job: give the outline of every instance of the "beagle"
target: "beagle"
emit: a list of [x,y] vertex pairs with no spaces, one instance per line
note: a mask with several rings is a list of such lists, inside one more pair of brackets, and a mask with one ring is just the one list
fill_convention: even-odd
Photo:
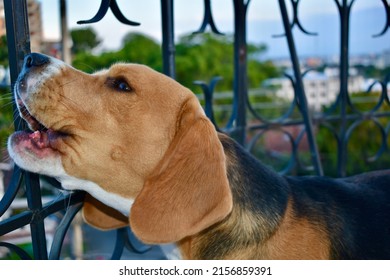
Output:
[[106,230],[130,225],[137,237],[144,242],[152,244],[176,243],[185,259],[390,259],[390,171],[379,171],[341,179],[318,177],[295,177],[281,176],[254,158],[230,138],[217,132],[205,115],[195,95],[175,81],[143,65],[129,64],[115,64],[110,69],[91,74],[81,72],[58,60],[33,52],[25,58],[24,65],[14,88],[15,100],[21,116],[33,132],[18,131],[11,135],[8,142],[8,150],[15,163],[25,170],[54,177],[68,190],[83,190],[88,193],[83,209],[84,220],[93,226]]

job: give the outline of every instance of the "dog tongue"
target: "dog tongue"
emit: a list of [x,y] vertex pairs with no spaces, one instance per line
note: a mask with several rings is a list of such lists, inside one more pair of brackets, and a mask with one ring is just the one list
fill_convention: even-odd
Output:
[[41,131],[38,131],[38,130],[30,134],[29,137],[31,141],[37,148],[42,149],[46,148],[50,148],[54,142],[57,138],[57,133],[50,129],[45,132]]

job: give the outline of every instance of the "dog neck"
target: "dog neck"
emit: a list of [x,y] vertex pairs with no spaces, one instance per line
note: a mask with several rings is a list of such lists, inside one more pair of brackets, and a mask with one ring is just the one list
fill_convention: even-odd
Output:
[[227,173],[233,197],[233,208],[231,213],[223,220],[215,224],[196,235],[188,237],[178,243],[184,257],[190,259],[229,259],[233,258],[244,259],[260,258],[263,251],[259,244],[263,244],[271,237],[278,227],[284,215],[288,202],[288,186],[284,178],[262,164],[231,139],[221,134],[220,139],[223,145],[226,157]]

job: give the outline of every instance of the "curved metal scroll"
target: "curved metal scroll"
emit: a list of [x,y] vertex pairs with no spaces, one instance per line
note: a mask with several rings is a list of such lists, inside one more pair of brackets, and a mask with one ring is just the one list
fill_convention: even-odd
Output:
[[0,242],[0,247],[4,247],[15,253],[23,260],[29,260],[33,259],[31,257],[26,251],[19,247],[13,244],[6,242]]
[[379,37],[385,34],[390,27],[390,3],[386,3],[388,2],[386,0],[382,0],[382,2],[384,6],[386,14],[386,22],[384,27],[381,32],[372,36],[373,37]]
[[274,125],[265,130],[263,130],[257,133],[251,140],[248,145],[247,149],[252,153],[259,139],[266,133],[272,130],[277,131],[281,133],[285,136],[287,137],[288,141],[291,145],[291,155],[287,163],[282,170],[278,170],[279,174],[285,175],[285,174],[289,173],[293,169],[296,164],[297,160],[297,150],[298,148],[297,143],[294,139],[290,132],[287,131],[282,129],[280,125]]
[[79,203],[68,208],[64,216],[55,233],[49,256],[49,259],[53,260],[54,259],[56,260],[60,258],[60,255],[64,239],[70,225],[75,216],[79,211],[82,208],[83,204]]
[[76,22],[79,24],[86,24],[95,23],[101,20],[106,14],[110,7],[115,17],[122,23],[127,25],[138,26],[140,25],[140,23],[128,20],[123,14],[120,9],[116,1],[117,0],[102,0],[100,7],[98,11],[94,17],[89,20],[84,20]]
[[224,33],[221,33],[217,28],[214,21],[211,10],[211,1],[209,0],[204,0],[204,4],[205,8],[204,12],[204,16],[202,24],[198,31],[193,32],[193,34],[203,33],[208,25],[210,25],[211,31],[219,35],[224,35]]
[[15,198],[20,187],[22,180],[22,176],[21,171],[19,167],[15,166],[14,169],[11,180],[10,184],[7,189],[3,197],[0,201],[0,218],[9,208],[9,207]]
[[[318,35],[318,33],[314,32],[310,32],[305,29],[301,23],[299,19],[298,12],[298,7],[300,0],[291,0],[291,2],[293,10],[293,19],[290,25],[291,30],[295,25],[297,26],[299,30],[301,30],[304,34],[314,36]],[[276,38],[286,36],[286,33],[283,34],[275,35],[272,36]]]
[[[373,118],[369,119],[368,120],[372,121],[379,130],[380,131],[381,139],[381,143],[379,148],[375,155],[374,155],[370,157],[366,157],[365,160],[368,164],[369,163],[376,161],[387,149],[387,135],[386,130],[383,126],[377,119]],[[344,145],[346,146],[348,142],[351,138],[352,133],[367,119],[360,119],[361,120],[356,120],[349,128],[346,132],[346,136],[344,140],[345,141]]]
[[212,102],[213,98],[213,95],[215,87],[218,81],[222,80],[222,77],[217,76],[212,78],[209,84],[204,83],[206,82],[200,81],[195,81],[194,83],[195,85],[199,85],[202,89],[204,94],[205,100],[205,112],[207,116],[212,122],[217,130],[220,131],[220,130],[215,120]]
[[114,250],[111,257],[111,260],[119,260],[122,255],[123,251],[125,247],[130,251],[131,251],[135,252],[139,254],[143,254],[149,251],[152,247],[153,246],[143,244],[137,240],[136,239],[129,228],[124,227],[117,230],[116,242],[115,245]]

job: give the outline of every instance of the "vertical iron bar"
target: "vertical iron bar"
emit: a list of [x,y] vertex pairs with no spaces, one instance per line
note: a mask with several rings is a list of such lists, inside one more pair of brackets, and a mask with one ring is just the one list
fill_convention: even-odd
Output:
[[[11,80],[11,87],[13,88],[18,75],[22,68],[24,57],[30,53],[30,43],[28,17],[28,13],[26,0],[5,0],[4,5],[7,33],[7,39],[8,45]],[[34,257],[36,259],[47,259],[46,239],[43,218],[40,218],[39,214],[42,209],[40,184],[38,175],[26,172],[24,174],[28,206],[33,214],[32,221],[30,225]],[[16,131],[17,130],[26,129],[26,125],[20,121],[20,117],[16,117],[14,121]]]
[[246,133],[246,108],[248,91],[247,80],[247,50],[246,31],[247,27],[246,22],[246,14],[249,1],[246,4],[244,0],[234,0],[234,77],[234,99],[233,118],[235,118],[235,128],[231,135],[236,141],[242,145],[245,145]]
[[340,140],[338,150],[338,164],[337,168],[338,172],[338,176],[342,177],[346,176],[347,147],[346,139],[347,121],[348,88],[349,54],[349,25],[350,11],[353,1],[348,5],[347,0],[343,0],[342,6],[338,5],[340,20],[341,29],[340,48],[340,68],[339,72],[340,86],[340,96],[341,108],[340,117],[341,121],[340,132]]
[[67,20],[67,11],[66,0],[60,0],[60,16],[61,36],[62,56],[62,60],[66,63],[70,64],[71,62],[71,57],[69,43],[69,36]]
[[42,206],[41,193],[39,177],[38,175],[30,172],[25,172],[26,195],[28,207],[34,215],[30,224],[32,242],[34,257],[34,259],[48,259],[46,239],[45,229],[44,224],[44,217],[41,216]]
[[[11,83],[11,89],[12,89],[20,71],[22,68],[24,56],[30,52],[30,42],[27,9],[26,2],[23,0],[18,0],[14,1],[10,0],[4,0],[4,9],[6,25],[9,62]],[[25,124],[21,120],[19,116],[15,116],[14,123],[15,130],[25,129]],[[13,101],[13,111],[16,111],[16,105]]]
[[174,13],[173,8],[174,4],[173,0],[161,0],[162,25],[162,44],[163,66],[163,73],[172,78],[176,78],[175,61],[175,53],[174,30]]
[[297,100],[302,114],[304,119],[308,141],[310,146],[311,157],[316,174],[321,176],[323,175],[323,171],[319,156],[318,150],[313,132],[313,128],[308,107],[308,103],[305,94],[299,62],[294,40],[291,29],[287,11],[286,5],[284,0],[279,0],[279,5],[281,13],[286,36],[293,68],[295,80],[295,87]]

